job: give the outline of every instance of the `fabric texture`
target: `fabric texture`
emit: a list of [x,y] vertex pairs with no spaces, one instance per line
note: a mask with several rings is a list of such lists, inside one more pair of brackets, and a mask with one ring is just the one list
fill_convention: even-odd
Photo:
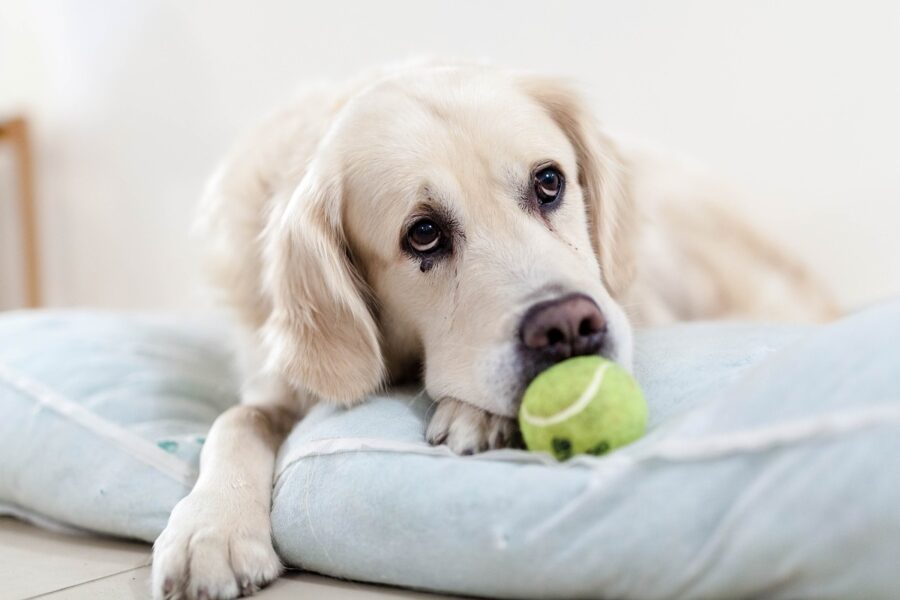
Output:
[[[461,458],[422,439],[432,402],[417,389],[399,389],[346,411],[320,405],[295,428],[278,456],[272,515],[276,547],[287,564],[340,577],[455,593],[508,598],[734,598],[755,597],[896,598],[900,589],[900,380],[900,302],[873,308],[831,325],[811,328],[738,324],[688,324],[638,333],[635,373],[649,403],[649,433],[638,442],[603,457],[581,457],[559,464],[543,455],[507,450]],[[21,312],[0,318],[0,511],[72,527],[151,540],[160,532],[174,503],[189,490],[205,431],[218,413],[237,399],[237,384],[223,338],[216,327],[115,314]]]
[[226,346],[213,327],[185,326],[167,319],[117,314],[50,312],[17,312],[0,315],[0,506],[0,512],[21,515],[35,513],[52,522],[103,533],[153,540],[163,527],[174,504],[191,489],[204,436],[215,417],[239,398]]

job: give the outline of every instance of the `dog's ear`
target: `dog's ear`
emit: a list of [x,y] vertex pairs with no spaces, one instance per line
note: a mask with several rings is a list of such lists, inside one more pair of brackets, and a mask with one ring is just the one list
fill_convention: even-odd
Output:
[[524,76],[521,81],[525,91],[542,106],[566,135],[575,150],[578,164],[578,182],[583,192],[593,249],[598,259],[603,278],[612,296],[620,297],[634,278],[633,238],[635,215],[628,189],[624,166],[611,140],[603,134],[575,88],[567,81],[555,78],[535,76]]
[[280,214],[272,214],[264,234],[268,271],[265,278],[271,300],[271,312],[263,330],[270,367],[285,376],[295,387],[313,392],[321,398],[345,405],[359,401],[379,387],[384,379],[384,364],[381,352],[379,331],[373,316],[368,288],[353,265],[341,222],[342,202],[340,178],[326,178],[315,160]]

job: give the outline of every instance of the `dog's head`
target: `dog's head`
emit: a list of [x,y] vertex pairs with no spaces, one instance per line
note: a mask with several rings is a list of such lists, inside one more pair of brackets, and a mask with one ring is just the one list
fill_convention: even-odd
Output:
[[628,201],[615,155],[574,92],[561,81],[479,67],[435,67],[396,74],[366,88],[343,105],[285,210],[274,218],[266,232],[273,308],[266,330],[274,364],[296,384],[341,404],[357,401],[386,382],[422,368],[427,391],[434,398],[452,397],[501,415],[514,416],[524,387],[540,370],[570,355],[599,353],[627,365],[631,362],[632,336],[628,320],[615,298],[629,282],[631,265]]

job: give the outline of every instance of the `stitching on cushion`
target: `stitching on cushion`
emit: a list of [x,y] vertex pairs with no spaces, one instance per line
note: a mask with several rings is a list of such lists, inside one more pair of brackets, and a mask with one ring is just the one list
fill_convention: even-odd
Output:
[[191,465],[162,450],[155,445],[113,422],[105,419],[81,405],[57,393],[40,382],[31,379],[0,362],[0,381],[8,384],[39,404],[52,410],[62,417],[67,419],[111,443],[132,457],[150,466],[163,474],[188,487],[192,486],[197,476],[196,471]]
[[664,440],[645,448],[635,449],[635,453],[617,453],[605,458],[577,456],[561,464],[548,455],[510,450],[500,450],[460,457],[445,446],[432,447],[424,443],[402,442],[377,438],[323,438],[304,442],[279,458],[276,468],[276,483],[283,473],[299,461],[310,458],[360,452],[412,454],[422,456],[445,457],[529,464],[543,464],[568,467],[606,468],[612,458],[629,463],[636,463],[652,460],[666,460],[675,462],[707,460],[737,454],[758,453],[774,448],[840,437],[883,426],[900,426],[900,406],[878,405],[854,411],[840,411],[742,431],[736,431],[687,440]]

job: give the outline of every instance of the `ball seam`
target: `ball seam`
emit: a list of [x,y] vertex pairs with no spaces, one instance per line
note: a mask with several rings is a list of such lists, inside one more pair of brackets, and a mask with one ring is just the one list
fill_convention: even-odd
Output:
[[604,361],[596,370],[590,383],[575,402],[559,412],[545,417],[531,414],[523,403],[521,410],[520,419],[530,425],[541,427],[545,427],[563,422],[573,417],[583,411],[590,403],[601,387],[604,377],[610,363]]

